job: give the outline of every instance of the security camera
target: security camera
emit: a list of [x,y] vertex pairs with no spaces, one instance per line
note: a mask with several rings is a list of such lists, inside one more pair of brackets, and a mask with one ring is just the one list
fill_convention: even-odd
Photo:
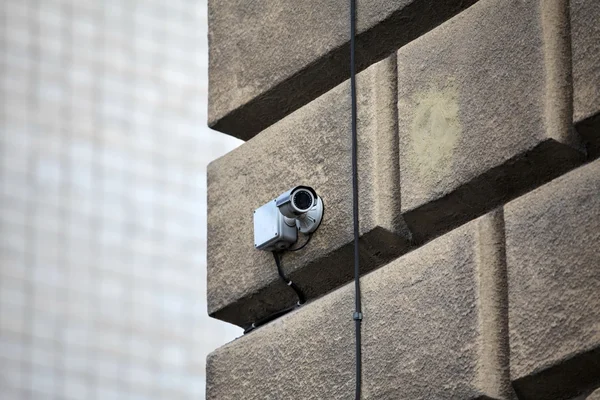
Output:
[[297,186],[283,193],[273,200],[265,204],[254,211],[254,226],[255,248],[267,251],[285,250],[297,241],[297,231],[307,234],[314,232],[320,224],[323,214],[323,202],[312,187],[305,186]]

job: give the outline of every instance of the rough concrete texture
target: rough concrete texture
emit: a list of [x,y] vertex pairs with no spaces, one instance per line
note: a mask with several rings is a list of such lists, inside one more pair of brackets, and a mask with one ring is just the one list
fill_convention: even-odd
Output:
[[421,241],[475,217],[500,204],[570,169],[582,161],[577,134],[572,131],[572,98],[568,0],[550,1],[481,0],[457,16],[407,45],[398,51],[398,100],[402,202],[402,212],[417,241]]
[[[349,4],[347,0],[310,1],[306,0],[253,1],[241,0],[209,0],[209,125],[213,128],[245,140],[349,78]],[[357,0],[357,38],[356,57],[359,70],[367,67],[472,4],[477,0]]]
[[[455,230],[361,278],[363,298],[363,399],[510,399],[511,391],[508,376],[508,344],[503,337],[507,337],[504,238],[501,211],[495,211]],[[349,284],[215,351],[207,359],[207,399],[351,399],[354,392],[354,357],[353,284]]]
[[587,400],[600,400],[600,389],[597,389],[591,394],[587,397]]
[[[346,82],[264,131],[259,135],[210,165],[208,172],[208,312],[214,317],[245,327],[258,319],[296,303],[294,293],[278,277],[272,254],[254,249],[253,230],[253,210],[290,188],[300,184],[311,185],[323,199],[325,208],[324,219],[307,247],[301,251],[283,254],[283,270],[311,299],[349,281],[353,277],[352,256],[353,227],[352,222],[351,152],[349,82]],[[374,65],[358,75],[359,181],[361,244],[361,266],[365,272],[385,263],[409,248],[410,237],[400,216],[399,176],[395,103],[396,87],[396,64],[393,56]],[[298,246],[305,239],[300,236]]]
[[586,142],[591,159],[600,156],[600,21],[600,0],[571,0],[571,7],[573,51],[574,101],[574,119],[577,129],[581,134]]
[[507,267],[508,273],[511,376],[520,399],[568,399],[588,389],[600,386],[600,160],[573,171],[538,189],[510,203],[505,207]]

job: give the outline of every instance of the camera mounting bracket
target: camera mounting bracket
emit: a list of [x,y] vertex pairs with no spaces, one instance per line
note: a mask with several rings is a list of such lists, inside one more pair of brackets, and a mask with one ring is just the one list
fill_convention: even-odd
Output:
[[321,222],[323,215],[323,203],[321,198],[317,197],[315,205],[305,214],[297,218],[295,221],[297,229],[304,234],[309,234],[315,231],[319,226]]

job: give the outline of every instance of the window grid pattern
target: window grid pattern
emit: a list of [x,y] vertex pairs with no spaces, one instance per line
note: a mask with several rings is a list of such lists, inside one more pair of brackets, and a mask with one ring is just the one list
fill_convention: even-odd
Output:
[[0,6],[0,391],[3,399],[204,399],[204,365],[207,352],[238,334],[238,330],[205,317],[206,162],[238,144],[205,130],[207,89],[206,2],[174,1],[6,0]]

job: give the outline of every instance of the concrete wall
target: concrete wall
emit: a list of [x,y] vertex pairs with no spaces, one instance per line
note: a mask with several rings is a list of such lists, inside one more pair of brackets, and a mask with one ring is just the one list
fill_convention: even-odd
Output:
[[[600,12],[597,0],[483,0],[460,3],[418,0],[393,3],[358,2],[358,90],[360,249],[365,316],[363,323],[364,399],[568,399],[589,394],[600,383],[600,161],[596,160],[600,138]],[[208,313],[214,317],[245,327],[295,303],[294,294],[278,277],[271,255],[253,249],[252,211],[294,184],[312,184],[326,204],[325,218],[306,250],[283,254],[283,271],[306,293],[309,303],[212,353],[207,362],[209,399],[351,399],[353,390],[352,251],[350,106],[346,56],[348,35],[347,5],[334,2],[319,13],[320,3],[277,2],[277,6],[213,0],[209,3],[210,67],[209,123],[220,131],[249,141],[211,164],[208,173]]]

